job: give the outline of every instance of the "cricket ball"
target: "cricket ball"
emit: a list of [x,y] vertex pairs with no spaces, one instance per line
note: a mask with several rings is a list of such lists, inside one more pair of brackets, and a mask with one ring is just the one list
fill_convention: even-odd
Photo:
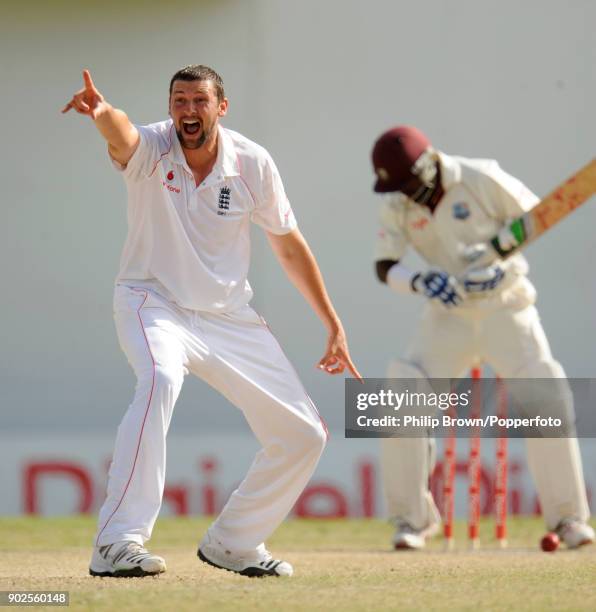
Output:
[[552,552],[556,551],[559,546],[560,542],[559,536],[553,532],[549,532],[542,538],[540,543],[542,551],[548,552]]

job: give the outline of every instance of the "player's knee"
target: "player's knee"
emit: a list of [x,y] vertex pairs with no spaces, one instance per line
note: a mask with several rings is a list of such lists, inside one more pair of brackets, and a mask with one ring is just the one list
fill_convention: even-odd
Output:
[[301,420],[296,423],[282,435],[272,440],[265,448],[265,452],[270,459],[277,459],[286,461],[292,464],[304,461],[317,461],[323,451],[327,441],[327,433],[326,429],[322,423],[312,422],[306,422]]
[[[563,368],[560,363],[553,359],[544,359],[531,362],[516,371],[515,376],[510,385],[510,392],[514,402],[514,406],[525,416],[531,416],[550,417],[562,419],[564,431],[569,435],[574,435],[574,425],[575,421],[573,401],[573,394]],[[547,436],[550,430],[545,430]]]
[[160,365],[156,365],[152,374],[153,380],[153,384],[155,391],[164,390],[172,390],[179,389],[182,384],[184,375],[183,370],[177,367]]
[[326,445],[328,437],[328,432],[322,421],[313,422],[308,425],[303,432],[302,441],[305,451],[319,455],[323,452]]
[[565,372],[561,364],[553,358],[549,359],[542,359],[527,363],[515,372],[513,378],[522,378],[535,379],[542,378],[546,379],[553,378],[566,378]]
[[288,455],[297,458],[318,458],[322,453],[327,441],[327,431],[323,423],[319,420],[305,421],[301,419],[292,429],[285,441],[285,448]]

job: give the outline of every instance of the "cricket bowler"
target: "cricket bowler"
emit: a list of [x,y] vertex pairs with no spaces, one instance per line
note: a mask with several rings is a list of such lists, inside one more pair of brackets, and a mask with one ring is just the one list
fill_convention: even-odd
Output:
[[317,263],[299,230],[278,171],[268,152],[247,138],[219,124],[229,108],[221,77],[209,66],[190,65],[175,72],[168,87],[169,119],[144,126],[133,126],[126,114],[110,105],[95,86],[88,71],[83,72],[84,84],[62,111],[73,109],[91,119],[106,142],[114,168],[123,176],[128,192],[128,231],[114,293],[114,316],[120,344],[138,380],[134,397],[119,427],[89,570],[92,576],[143,576],[165,572],[165,560],[145,549],[160,509],[165,482],[166,435],[185,375],[191,373],[207,382],[241,410],[261,446],[247,474],[199,544],[197,556],[207,564],[247,576],[290,576],[294,570],[288,562],[273,558],[263,543],[289,513],[314,471],[327,439],[327,428],[266,322],[248,305],[253,294],[248,279],[251,222],[262,227],[281,266],[324,323],[328,333],[327,348],[318,368],[335,375],[348,368],[355,377],[360,377],[351,360],[343,327],[327,294]]

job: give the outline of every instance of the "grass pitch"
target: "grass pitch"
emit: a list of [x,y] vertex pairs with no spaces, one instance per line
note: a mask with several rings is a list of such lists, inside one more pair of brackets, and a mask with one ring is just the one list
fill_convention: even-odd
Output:
[[577,551],[562,550],[549,554],[540,551],[537,544],[544,531],[542,521],[535,519],[513,519],[509,521],[510,545],[507,550],[496,550],[492,535],[492,520],[482,525],[483,548],[475,553],[466,550],[465,525],[457,524],[458,550],[448,553],[443,551],[441,538],[434,540],[425,552],[393,552],[387,546],[393,530],[386,522],[375,520],[318,521],[294,520],[286,522],[267,543],[276,558],[286,559],[294,565],[295,573],[291,579],[250,579],[209,567],[196,558],[196,545],[210,521],[203,519],[164,518],[158,521],[150,549],[166,558],[169,570],[159,577],[119,579],[90,577],[87,572],[95,520],[88,517],[68,518],[0,518],[0,590],[69,590],[70,608],[76,610],[235,610],[300,611],[323,610],[361,611],[394,610],[596,610],[596,546]]

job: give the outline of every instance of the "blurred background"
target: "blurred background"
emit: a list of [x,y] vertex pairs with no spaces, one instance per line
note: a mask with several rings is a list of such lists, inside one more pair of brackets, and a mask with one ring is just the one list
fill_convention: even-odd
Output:
[[[0,514],[93,512],[102,500],[105,475],[117,426],[133,394],[134,378],[116,341],[111,312],[112,287],[126,230],[125,186],[108,162],[105,146],[88,118],[59,111],[82,83],[81,70],[87,67],[104,96],[140,124],[166,119],[169,77],[189,62],[209,64],[222,75],[231,107],[223,124],[266,146],[277,163],[300,226],[317,257],[331,295],[348,332],[352,354],[364,377],[382,377],[389,359],[403,352],[422,302],[396,295],[378,283],[372,271],[379,198],[372,193],[371,144],[382,131],[398,122],[416,125],[443,151],[466,156],[492,158],[542,196],[594,156],[596,91],[595,3],[591,0],[435,0],[301,1],[263,0],[82,2],[1,2],[0,47],[3,219],[0,228],[2,307],[0,370]],[[255,227],[250,280],[256,293],[252,305],[268,320],[331,429],[334,438],[299,512],[324,515],[382,515],[375,441],[343,440],[343,380],[314,370],[326,342],[322,326],[280,270],[259,229]],[[165,512],[213,512],[245,470],[256,447],[239,412],[198,380],[187,379],[171,425]],[[570,376],[592,378],[596,369],[594,239],[596,208],[593,200],[527,250],[543,323],[554,352]],[[514,450],[524,513],[535,509],[521,448]],[[590,487],[596,487],[593,446],[584,440],[585,470]],[[486,470],[491,471],[491,454],[486,451]]]

